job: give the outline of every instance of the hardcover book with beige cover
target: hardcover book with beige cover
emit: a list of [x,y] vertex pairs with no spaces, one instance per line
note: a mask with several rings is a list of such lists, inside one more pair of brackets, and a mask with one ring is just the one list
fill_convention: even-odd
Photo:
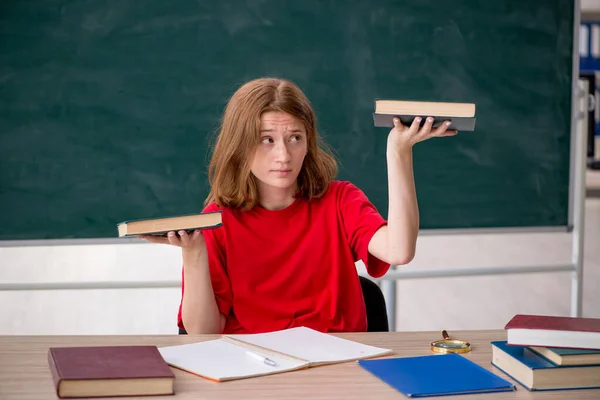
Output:
[[416,117],[423,117],[422,126],[426,117],[434,117],[433,127],[435,128],[441,125],[445,121],[450,121],[449,130],[468,131],[474,131],[476,119],[476,105],[472,103],[441,102],[407,101],[401,100],[387,100],[383,99],[375,101],[375,110],[373,115],[375,127],[393,127],[393,118],[398,116],[404,125],[410,125]]
[[125,221],[118,224],[118,231],[119,237],[128,237],[140,235],[157,235],[161,236],[170,231],[180,231],[178,230],[192,231],[196,229],[210,229],[222,226],[222,222],[221,211],[210,212],[190,215],[177,216],[151,219],[146,219],[131,221]]

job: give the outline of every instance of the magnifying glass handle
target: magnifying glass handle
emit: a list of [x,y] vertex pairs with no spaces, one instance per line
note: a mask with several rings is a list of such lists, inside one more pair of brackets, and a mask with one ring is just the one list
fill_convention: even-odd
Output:
[[450,338],[450,337],[447,332],[446,330],[442,330],[441,333],[444,339],[449,340]]

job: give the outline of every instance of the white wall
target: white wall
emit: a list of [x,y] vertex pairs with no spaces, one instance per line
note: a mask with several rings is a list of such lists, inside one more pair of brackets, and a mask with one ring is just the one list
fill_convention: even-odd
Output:
[[[568,273],[481,277],[407,280],[398,283],[397,321],[399,330],[478,329],[501,329],[511,316],[519,312],[533,312],[569,315],[570,278]],[[176,313],[180,298],[180,287],[172,288],[48,291],[0,291],[0,334],[176,334]],[[15,247],[0,248],[0,283],[15,282],[163,281],[180,281],[181,259],[178,249],[169,246],[141,243],[137,244]],[[433,269],[569,263],[570,259],[570,235],[557,233],[540,234],[423,236],[418,241],[417,256],[408,269]],[[593,224],[600,227],[600,200],[595,214]],[[600,299],[590,298],[584,309],[592,313],[592,303]],[[588,249],[590,258],[597,257],[596,250]],[[598,280],[588,284],[598,287]]]
[[[136,289],[61,290],[55,291],[0,291],[0,334],[26,334],[159,333],[176,333],[176,314],[180,296],[180,287],[171,288]],[[0,282],[17,282],[40,283],[48,282],[149,281],[180,281],[181,259],[178,249],[170,246],[161,246],[142,243],[134,244],[52,246],[0,247]]]

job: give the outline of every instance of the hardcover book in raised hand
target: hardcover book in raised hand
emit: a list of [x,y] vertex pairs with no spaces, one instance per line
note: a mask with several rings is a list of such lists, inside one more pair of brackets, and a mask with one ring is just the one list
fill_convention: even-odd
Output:
[[411,125],[415,117],[422,117],[421,126],[424,122],[426,117],[434,117],[433,127],[435,128],[441,125],[445,121],[449,120],[451,124],[448,129],[462,131],[474,131],[476,118],[475,116],[476,108],[475,103],[437,102],[386,100],[382,99],[375,101],[374,124],[377,127],[393,127],[393,118],[398,117],[404,125]]

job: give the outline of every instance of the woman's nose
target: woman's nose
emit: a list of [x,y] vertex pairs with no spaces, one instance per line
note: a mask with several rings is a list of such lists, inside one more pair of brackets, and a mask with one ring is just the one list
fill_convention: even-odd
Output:
[[290,157],[290,153],[285,143],[281,142],[277,144],[276,149],[277,157],[277,161],[284,162],[285,162],[289,161]]

